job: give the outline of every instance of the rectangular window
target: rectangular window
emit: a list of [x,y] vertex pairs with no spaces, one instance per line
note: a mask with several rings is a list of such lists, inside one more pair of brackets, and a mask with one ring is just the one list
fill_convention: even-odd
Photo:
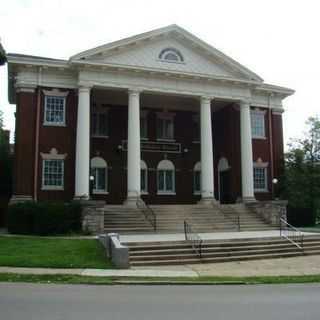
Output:
[[160,139],[169,140],[173,140],[174,138],[174,119],[172,118],[159,117],[157,120],[157,138]]
[[140,135],[141,139],[146,139],[148,138],[147,127],[147,116],[145,115],[140,118]]
[[108,116],[107,112],[93,112],[92,115],[91,120],[92,118],[91,129],[91,134],[94,136],[107,137],[108,135]]
[[252,137],[255,138],[265,138],[265,112],[263,111],[258,111],[252,110],[251,113],[251,121]]
[[97,192],[95,193],[101,192],[105,192],[108,190],[106,189],[107,181],[106,168],[92,168],[92,174],[94,178],[93,187],[93,192]]
[[51,160],[45,159],[47,160],[43,160],[43,174],[42,181],[43,181],[42,185],[43,189],[63,189],[64,185],[64,160]]
[[197,171],[199,170],[195,171],[194,172],[194,192],[195,194],[199,194],[201,191],[201,171]]
[[61,126],[65,125],[65,104],[66,98],[61,96],[52,96],[46,95],[45,98],[45,105],[44,120],[44,124],[47,125],[52,125]]
[[258,167],[254,167],[254,190],[260,192],[258,191],[263,191],[267,192],[268,191],[267,186],[267,168]]
[[175,186],[174,175],[174,171],[172,170],[159,170],[158,173],[158,192],[161,193],[169,193],[167,194],[174,193],[175,191]]

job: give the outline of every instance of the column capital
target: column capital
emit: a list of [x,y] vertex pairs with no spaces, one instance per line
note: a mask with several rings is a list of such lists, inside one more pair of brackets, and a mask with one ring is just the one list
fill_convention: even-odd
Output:
[[91,92],[90,91],[92,87],[93,86],[81,85],[78,87],[78,92],[83,92],[83,93],[87,92]]
[[240,108],[250,108],[251,104],[251,100],[247,99],[242,99],[244,100],[240,100]]
[[211,103],[211,101],[215,98],[212,96],[200,96],[200,100],[201,104],[206,103]]
[[139,95],[142,91],[143,93],[143,89],[141,88],[128,88],[128,94],[131,95]]

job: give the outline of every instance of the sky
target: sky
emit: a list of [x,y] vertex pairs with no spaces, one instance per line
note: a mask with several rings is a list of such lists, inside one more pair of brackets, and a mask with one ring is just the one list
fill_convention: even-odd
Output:
[[[66,59],[79,52],[99,45],[175,23],[182,27],[234,59],[262,77],[265,82],[291,88],[297,92],[284,100],[284,135],[286,144],[290,138],[301,137],[305,128],[305,121],[311,116],[320,115],[319,91],[320,87],[320,43],[319,39],[320,23],[320,2],[316,0],[223,0],[173,1],[163,0],[159,1],[131,0],[104,1],[94,0],[87,1],[59,0],[1,0],[0,13],[0,39],[7,53],[18,53]],[[7,67],[0,67],[0,109],[4,111],[4,124],[6,129],[14,130],[14,116],[15,106],[8,103],[7,90]]]

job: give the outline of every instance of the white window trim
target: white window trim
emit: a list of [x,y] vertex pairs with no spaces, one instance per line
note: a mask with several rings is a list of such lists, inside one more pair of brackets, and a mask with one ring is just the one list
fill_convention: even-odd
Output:
[[[46,191],[64,191],[64,158],[43,158],[42,163],[42,183],[41,190]],[[60,186],[47,186],[44,184],[45,178],[45,161],[47,161],[48,160],[61,160],[62,162],[62,185]]]
[[[266,162],[261,162],[263,161],[259,158],[256,163],[255,161],[253,165],[253,171],[256,168],[260,168],[264,169],[265,173],[265,187],[263,188],[258,188],[260,189],[254,188],[254,192],[257,193],[267,193],[269,192],[268,187],[268,165],[270,165]],[[253,177],[254,179],[254,175],[253,173]]]
[[[54,90],[42,90],[42,91],[44,95],[44,117],[43,124],[44,126],[48,126],[65,127],[66,125],[66,98],[68,94],[68,92],[66,91],[60,91],[56,89],[52,89]],[[62,97],[63,99],[63,122],[60,123],[50,122],[46,120],[47,100],[48,97]]]
[[250,114],[251,118],[255,115],[264,117],[263,118],[263,123],[262,121],[263,131],[264,135],[253,135],[252,133],[252,139],[258,139],[265,140],[267,139],[266,135],[265,120],[266,110],[252,109],[251,111],[250,109]]
[[101,157],[97,156],[90,159],[90,169],[105,169],[105,189],[95,189],[95,184],[94,187],[92,189],[92,193],[94,194],[101,195],[105,195],[109,194],[108,189],[108,166],[107,162]]
[[[175,168],[173,163],[169,160],[163,160],[159,162],[157,169],[157,195],[176,195],[175,175]],[[172,178],[172,186],[173,186],[172,190],[160,190],[158,189],[159,185],[159,171],[170,171],[173,173]],[[166,188],[166,180],[164,177],[164,185]]]

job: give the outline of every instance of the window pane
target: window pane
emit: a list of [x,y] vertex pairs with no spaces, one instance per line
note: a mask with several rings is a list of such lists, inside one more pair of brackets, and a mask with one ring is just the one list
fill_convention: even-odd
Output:
[[158,189],[159,191],[163,191],[165,190],[164,185],[164,172],[165,171],[161,170],[159,171],[158,172]]
[[254,168],[254,189],[259,190],[264,190],[267,188],[266,183],[266,168]]
[[165,178],[166,187],[166,191],[174,191],[173,188],[173,171],[167,171],[165,172],[166,180]]
[[45,122],[47,122],[57,124],[63,124],[64,122],[64,105],[65,97],[46,96],[45,99]]
[[265,128],[264,123],[265,119],[264,118],[264,114],[251,113],[251,117],[252,135],[255,137],[265,137]]
[[104,168],[97,168],[97,189],[99,190],[103,190],[104,192],[106,185],[106,169]]
[[164,127],[165,137],[163,138],[172,139],[173,137],[173,121],[170,119],[166,119],[165,121],[164,119],[164,123],[165,129]]
[[46,186],[53,186],[62,187],[63,185],[63,178],[64,174],[63,165],[63,160],[44,160],[43,163],[43,185]]
[[98,114],[94,113],[92,115],[92,120],[91,131],[93,135],[96,135],[98,131],[97,126],[97,115]]

